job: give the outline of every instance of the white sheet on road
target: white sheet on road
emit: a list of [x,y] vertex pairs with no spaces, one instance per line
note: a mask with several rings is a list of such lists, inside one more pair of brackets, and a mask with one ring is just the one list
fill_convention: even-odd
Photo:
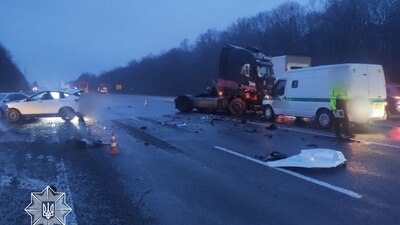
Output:
[[268,166],[273,167],[291,167],[314,168],[331,168],[336,167],[346,162],[344,155],[339,151],[328,149],[310,149],[308,150],[301,150],[300,154],[292,156],[288,158],[275,161],[267,162]]

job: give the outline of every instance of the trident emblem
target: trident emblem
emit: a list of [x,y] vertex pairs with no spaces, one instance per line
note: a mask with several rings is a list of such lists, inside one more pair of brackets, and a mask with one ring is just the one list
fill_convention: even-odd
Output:
[[49,220],[54,217],[55,211],[55,207],[54,202],[42,202],[42,216],[48,220]]

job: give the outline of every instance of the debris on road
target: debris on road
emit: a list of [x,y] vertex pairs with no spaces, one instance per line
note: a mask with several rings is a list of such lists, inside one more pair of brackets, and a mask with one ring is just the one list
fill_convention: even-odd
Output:
[[257,129],[248,129],[244,130],[244,132],[253,133],[257,133]]
[[273,161],[280,160],[288,157],[286,155],[276,151],[271,152],[267,157],[266,155],[266,157],[258,155],[255,155],[254,158],[259,160],[262,161]]
[[271,124],[267,125],[265,129],[270,130],[276,130],[277,128],[278,127],[274,124]]
[[146,130],[147,128],[147,126],[141,126],[140,129],[142,130]]
[[66,141],[66,145],[70,148],[77,149],[83,149],[87,147],[87,143],[85,141],[75,137],[73,137],[71,138]]
[[185,127],[186,125],[186,123],[182,123],[180,124],[176,124],[177,127]]
[[342,152],[334,150],[328,149],[311,149],[307,150],[301,150],[300,154],[292,156],[288,158],[270,162],[268,162],[268,166],[273,167],[290,167],[313,168],[331,168],[339,166],[345,164],[346,160]]
[[281,153],[276,151],[271,152],[268,156],[267,155],[266,161],[274,161],[283,159],[287,158],[287,155]]

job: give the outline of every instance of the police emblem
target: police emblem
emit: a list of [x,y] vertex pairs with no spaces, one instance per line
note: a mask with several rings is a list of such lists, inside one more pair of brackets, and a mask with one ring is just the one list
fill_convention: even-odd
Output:
[[24,209],[31,217],[31,224],[37,224],[54,225],[58,224],[65,225],[66,223],[66,217],[72,210],[67,204],[65,200],[65,192],[58,192],[54,191],[51,187],[47,186],[42,192],[31,192],[31,203]]

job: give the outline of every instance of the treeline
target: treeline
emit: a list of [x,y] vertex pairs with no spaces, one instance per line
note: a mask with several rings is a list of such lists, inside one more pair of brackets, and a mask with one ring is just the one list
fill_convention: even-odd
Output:
[[25,77],[19,69],[12,60],[11,56],[10,55],[6,49],[0,44],[0,92],[26,91],[28,88],[28,83]]
[[263,12],[253,17],[240,19],[222,31],[210,30],[200,35],[194,43],[190,43],[186,40],[182,41],[181,46],[159,55],[150,55],[138,61],[133,61],[124,67],[116,68],[97,77],[89,74],[85,74],[79,78],[91,77],[91,82],[108,84],[112,87],[116,84],[122,84],[124,93],[154,94],[161,95],[175,95],[183,93],[200,93],[218,77],[218,60],[221,47],[227,44],[243,46],[257,46],[269,55],[275,56],[282,55],[298,55],[311,56],[314,65],[345,63],[365,63],[382,64],[385,70],[387,81],[392,82],[399,81],[400,57],[400,0],[311,0],[309,5],[303,6],[295,2],[288,2],[275,9]]

